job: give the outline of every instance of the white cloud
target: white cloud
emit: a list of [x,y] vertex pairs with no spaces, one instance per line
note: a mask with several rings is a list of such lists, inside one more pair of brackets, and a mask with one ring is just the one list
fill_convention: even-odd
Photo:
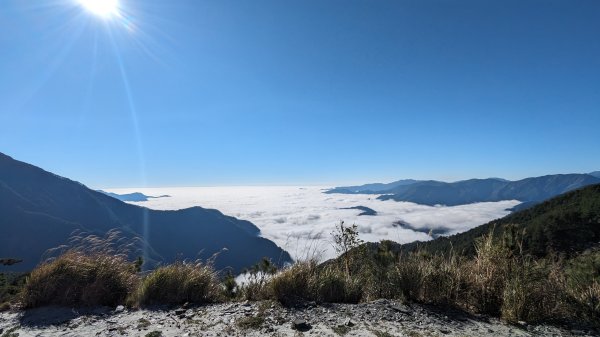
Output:
[[[304,258],[308,256],[315,256],[322,260],[333,257],[335,253],[329,241],[330,233],[336,223],[342,220],[349,224],[354,223],[358,225],[361,238],[366,241],[378,241],[386,239],[402,243],[431,239],[427,234],[393,225],[400,220],[407,222],[415,228],[448,228],[451,234],[464,231],[508,214],[506,209],[518,205],[518,200],[480,203],[450,207],[421,205],[407,202],[383,201],[376,199],[377,195],[364,195],[324,194],[321,187],[286,187],[269,186],[267,187],[210,187],[111,189],[110,192],[121,193],[141,192],[147,195],[158,195],[169,194],[169,198],[150,199],[136,204],[155,209],[169,210],[198,206],[217,209],[227,215],[250,221],[259,227],[263,236],[272,240],[290,252],[294,258]],[[342,209],[354,206],[365,206],[377,211],[377,216],[357,216],[363,211],[355,209]]]

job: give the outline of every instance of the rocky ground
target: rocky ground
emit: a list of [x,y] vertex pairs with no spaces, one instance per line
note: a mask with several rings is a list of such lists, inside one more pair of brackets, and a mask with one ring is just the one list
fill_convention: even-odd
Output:
[[379,300],[356,305],[344,304],[317,305],[308,303],[292,308],[285,308],[273,302],[256,302],[232,303],[170,309],[158,308],[151,310],[129,310],[122,307],[79,310],[54,307],[41,308],[27,311],[12,311],[0,313],[0,337],[51,336],[265,336],[374,336],[378,337],[401,336],[600,336],[600,330],[570,329],[543,325],[534,326],[523,323],[517,326],[509,325],[496,319],[470,316],[456,311],[441,311],[425,306],[413,304],[409,305],[386,300]]

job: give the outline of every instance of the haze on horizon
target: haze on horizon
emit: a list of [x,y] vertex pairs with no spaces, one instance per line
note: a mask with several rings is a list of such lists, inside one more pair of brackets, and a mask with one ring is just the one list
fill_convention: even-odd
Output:
[[90,8],[78,0],[42,0],[34,2],[7,0],[0,3],[0,135],[0,152],[94,187],[349,184],[392,181],[405,178],[453,181],[462,179],[496,177],[515,179],[557,173],[584,173],[600,170],[600,80],[600,1],[435,1],[255,1],[116,1],[118,8]]

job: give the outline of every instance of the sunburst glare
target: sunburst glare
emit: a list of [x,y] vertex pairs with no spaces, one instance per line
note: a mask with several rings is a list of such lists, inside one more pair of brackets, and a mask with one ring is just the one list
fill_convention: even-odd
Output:
[[78,0],[81,6],[82,6],[87,10],[95,15],[99,16],[103,18],[108,18],[112,16],[117,15],[119,11],[119,0]]

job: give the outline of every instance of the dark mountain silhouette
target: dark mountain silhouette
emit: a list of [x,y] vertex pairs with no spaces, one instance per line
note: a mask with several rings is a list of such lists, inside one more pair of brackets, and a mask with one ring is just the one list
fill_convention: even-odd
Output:
[[367,184],[356,186],[337,187],[327,191],[324,193],[340,193],[349,194],[372,193],[379,193],[390,190],[396,187],[410,185],[419,182],[418,180],[408,179],[403,180],[399,180],[394,182],[388,183],[377,183]]
[[112,229],[119,229],[126,238],[140,237],[147,250],[148,262],[168,262],[177,259],[207,259],[217,252],[221,252],[215,262],[216,269],[231,267],[236,272],[257,262],[263,257],[268,257],[280,264],[291,260],[289,254],[267,239],[259,237],[259,229],[252,223],[227,216],[216,210],[196,207],[174,211],[159,211],[128,204],[99,192],[90,189],[80,183],[53,174],[0,153],[0,257],[23,259],[22,263],[13,267],[20,270],[29,270],[37,264],[46,250],[64,244],[75,230],[101,235]]
[[600,183],[572,191],[541,203],[528,209],[513,213],[505,217],[474,228],[468,231],[446,237],[440,237],[434,240],[426,242],[415,242],[402,245],[395,244],[395,250],[401,250],[405,252],[420,250],[435,254],[453,251],[465,255],[473,255],[475,251],[475,240],[494,230],[497,239],[501,239],[508,230],[522,237],[524,252],[538,257],[542,257],[552,253],[572,255],[596,246],[600,246]]
[[120,194],[109,192],[108,192],[101,190],[96,190],[99,192],[107,195],[122,201],[131,202],[136,202],[147,201],[150,199],[170,197],[169,195],[153,196],[149,196],[139,192],[136,192],[124,194]]
[[[376,193],[382,195],[377,198],[381,200],[407,201],[427,205],[435,205],[439,204],[451,206],[480,202],[488,202],[506,200],[518,200],[526,204],[523,208],[572,190],[588,185],[600,183],[600,178],[585,174],[558,174],[524,179],[516,181],[509,181],[497,178],[479,179],[472,179],[450,183],[437,181],[420,181],[409,184],[401,185],[385,190]],[[337,193],[344,193],[345,188],[341,187],[331,190]]]
[[591,175],[595,177],[600,178],[600,171],[595,171],[588,174]]
[[364,206],[352,206],[354,207],[340,208],[343,209],[354,209],[359,210],[362,212],[357,215],[359,216],[372,216],[377,215],[377,212],[374,210],[368,207]]

